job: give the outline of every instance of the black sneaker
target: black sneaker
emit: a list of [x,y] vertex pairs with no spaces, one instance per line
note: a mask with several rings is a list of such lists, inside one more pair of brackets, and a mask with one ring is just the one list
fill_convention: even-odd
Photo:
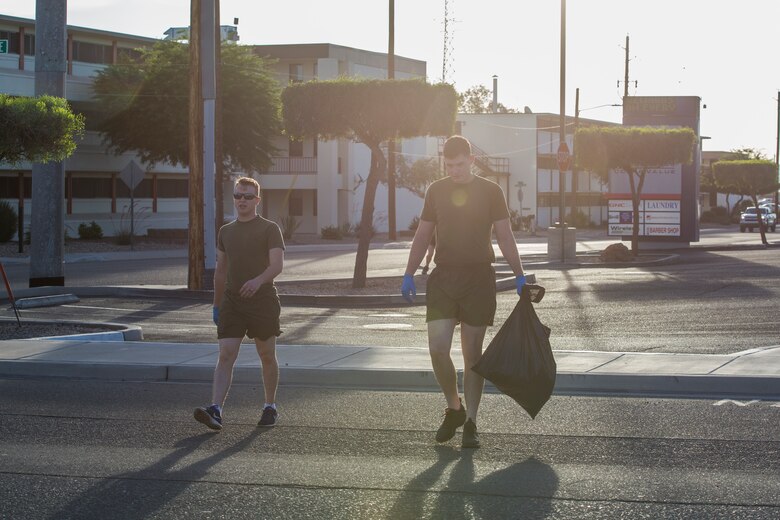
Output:
[[429,265],[428,267],[427,265],[423,267],[422,270],[421,274],[423,275],[427,275],[429,269]]
[[465,423],[463,427],[462,438],[462,448],[479,448],[480,444],[479,437],[475,423],[469,418]]
[[262,415],[258,423],[258,426],[265,427],[269,427],[274,426],[277,422],[279,415],[276,409],[270,406],[268,406],[263,409]]
[[211,429],[216,430],[222,430],[222,419],[220,411],[216,405],[212,405],[208,407],[199,407],[194,410],[194,418],[198,421],[204,424]]
[[458,427],[462,426],[466,421],[467,417],[465,408],[461,400],[459,410],[454,410],[450,408],[445,408],[445,417],[443,422],[436,433],[436,442],[443,443],[453,438]]

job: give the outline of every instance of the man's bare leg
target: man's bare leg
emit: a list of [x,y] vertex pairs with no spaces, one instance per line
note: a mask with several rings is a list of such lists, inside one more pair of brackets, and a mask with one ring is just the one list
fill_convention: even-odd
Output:
[[464,361],[464,395],[468,417],[475,423],[478,409],[483,391],[484,382],[484,378],[470,369],[475,365],[480,358],[482,353],[482,347],[486,331],[486,326],[472,326],[461,322],[461,345]]
[[228,392],[232,382],[233,368],[239,352],[241,342],[243,338],[224,338],[219,340],[219,355],[217,364],[215,368],[212,389],[212,403],[217,404],[221,407],[223,406]]
[[453,335],[456,324],[456,319],[443,319],[428,322],[428,330],[429,350],[434,374],[447,402],[447,407],[456,410],[460,409],[460,403],[458,391],[456,371],[450,355]]
[[263,384],[265,396],[265,403],[273,404],[275,401],[279,378],[279,368],[276,353],[276,337],[272,335],[266,340],[255,339],[256,348],[261,361],[262,368]]

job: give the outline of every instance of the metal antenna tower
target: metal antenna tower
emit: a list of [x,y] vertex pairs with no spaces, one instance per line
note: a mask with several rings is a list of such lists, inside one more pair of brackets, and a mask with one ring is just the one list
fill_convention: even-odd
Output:
[[454,0],[444,0],[444,17],[443,21],[444,25],[442,72],[441,82],[446,83],[448,78],[452,71],[452,28],[451,26],[454,22],[452,15]]

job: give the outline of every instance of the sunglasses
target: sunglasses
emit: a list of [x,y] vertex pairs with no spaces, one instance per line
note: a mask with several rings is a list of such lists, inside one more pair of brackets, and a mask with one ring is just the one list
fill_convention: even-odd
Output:
[[246,193],[233,193],[233,197],[235,200],[239,200],[243,198],[245,200],[249,201],[254,199],[258,197],[254,194]]

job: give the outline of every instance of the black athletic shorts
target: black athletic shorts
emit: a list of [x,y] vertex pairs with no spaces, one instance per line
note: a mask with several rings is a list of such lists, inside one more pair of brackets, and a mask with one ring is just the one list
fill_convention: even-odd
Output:
[[426,321],[432,321],[442,319],[453,319],[474,326],[487,326],[493,324],[496,307],[496,294],[495,271],[491,264],[475,264],[466,266],[436,266],[428,278],[426,292],[426,302],[427,308]]
[[225,297],[219,308],[219,315],[217,331],[219,339],[228,338],[242,338],[246,336],[252,339],[266,340],[272,336],[279,336],[282,332],[280,328],[280,316],[281,306],[275,287],[261,287],[260,293],[250,300],[246,301],[236,301],[232,298]]

